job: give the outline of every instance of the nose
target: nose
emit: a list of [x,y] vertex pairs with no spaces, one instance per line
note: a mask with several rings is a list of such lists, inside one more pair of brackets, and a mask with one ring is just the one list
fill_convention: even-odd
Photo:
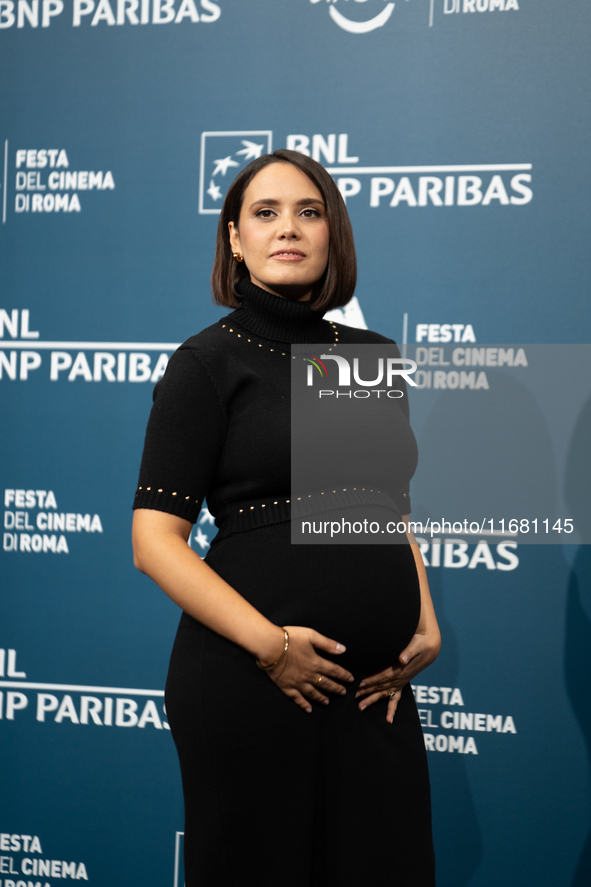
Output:
[[299,227],[297,217],[291,212],[287,210],[280,218],[280,224],[278,233],[279,239],[298,239],[300,236]]

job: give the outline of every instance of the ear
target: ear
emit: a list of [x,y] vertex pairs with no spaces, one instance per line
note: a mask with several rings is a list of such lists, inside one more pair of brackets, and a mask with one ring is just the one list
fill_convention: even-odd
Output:
[[228,224],[230,245],[231,245],[232,252],[241,252],[240,238],[237,226],[231,221]]

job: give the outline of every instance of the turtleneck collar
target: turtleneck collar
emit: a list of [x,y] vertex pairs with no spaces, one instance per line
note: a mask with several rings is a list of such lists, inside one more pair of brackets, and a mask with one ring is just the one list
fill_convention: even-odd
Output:
[[230,315],[234,321],[255,335],[278,342],[290,343],[325,342],[334,341],[334,332],[329,323],[322,319],[322,315],[312,309],[309,302],[295,302],[282,298],[262,289],[246,278],[241,278],[238,284],[238,289],[243,298],[242,306]]

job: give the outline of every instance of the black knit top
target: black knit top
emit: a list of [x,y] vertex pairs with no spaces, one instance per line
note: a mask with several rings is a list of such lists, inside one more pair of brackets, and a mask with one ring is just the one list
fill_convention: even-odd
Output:
[[[344,344],[393,343],[379,334],[327,321],[307,303],[280,298],[243,279],[240,284],[242,307],[189,339],[171,357],[165,375],[154,387],[154,402],[148,425],[134,508],[156,509],[196,522],[204,499],[223,534],[291,519],[290,412],[291,343],[323,343],[327,352]],[[396,442],[386,455],[395,469],[388,493],[401,514],[410,512],[408,485],[417,463],[416,443],[408,422],[407,393],[397,404]],[[379,494],[370,491],[371,478],[359,478],[358,492],[349,495],[351,503],[379,503]]]

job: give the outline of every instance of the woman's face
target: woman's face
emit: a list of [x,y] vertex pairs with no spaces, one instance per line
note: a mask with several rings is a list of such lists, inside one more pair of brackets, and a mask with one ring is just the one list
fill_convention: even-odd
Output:
[[238,226],[229,223],[231,250],[242,254],[253,283],[276,295],[298,301],[307,301],[312,297],[315,285],[323,275],[327,265],[330,239],[326,208],[319,190],[305,174],[292,164],[281,162],[267,165],[254,177],[244,192],[243,202]]

